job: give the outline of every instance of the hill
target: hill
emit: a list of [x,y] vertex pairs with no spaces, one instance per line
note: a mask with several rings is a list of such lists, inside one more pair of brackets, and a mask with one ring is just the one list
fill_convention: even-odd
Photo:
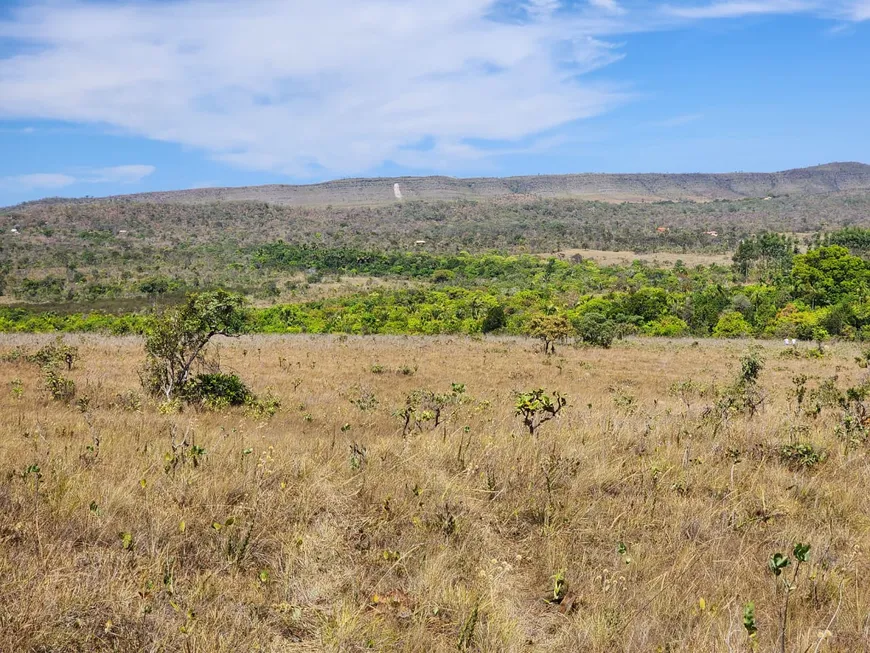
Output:
[[[831,163],[823,165],[771,173],[677,174],[602,174],[596,173],[489,178],[457,178],[441,176],[353,179],[345,179],[310,185],[273,185],[221,188],[209,188],[134,194],[102,199],[123,200],[151,203],[196,204],[233,201],[254,201],[293,206],[358,205],[380,205],[403,200],[477,200],[501,198],[569,198],[615,202],[702,201],[818,194],[842,191],[870,190],[870,165],[859,163]],[[77,201],[90,203],[98,199],[86,198]],[[65,201],[52,198],[37,203]]]

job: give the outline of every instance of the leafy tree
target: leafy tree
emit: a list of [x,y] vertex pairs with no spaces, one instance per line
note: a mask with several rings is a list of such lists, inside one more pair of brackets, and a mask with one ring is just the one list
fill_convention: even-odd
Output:
[[688,330],[688,324],[683,320],[674,316],[665,315],[657,320],[650,322],[643,327],[643,331],[646,335],[662,337],[679,337],[687,334]]
[[506,317],[504,308],[500,305],[496,305],[489,308],[483,322],[482,327],[483,333],[489,333],[504,328],[506,324]]
[[703,288],[693,293],[690,300],[691,314],[687,320],[694,332],[706,336],[716,324],[720,314],[729,304],[728,294],[720,284],[711,285],[705,284]]
[[721,338],[735,338],[749,336],[752,332],[752,327],[745,319],[741,313],[732,310],[724,312],[718,321],[713,331],[714,337]]
[[146,365],[142,380],[147,389],[156,394],[162,394],[168,401],[182,393],[190,380],[193,366],[204,361],[206,347],[214,336],[221,335],[231,337],[240,335],[245,332],[247,324],[247,313],[244,299],[238,295],[221,290],[196,294],[191,294],[181,306],[170,310],[154,320],[145,334]]
[[665,289],[649,286],[644,286],[636,292],[627,295],[623,303],[624,309],[627,314],[640,316],[644,322],[651,322],[661,317],[667,313],[669,309],[668,294]]
[[580,341],[587,344],[604,348],[610,348],[616,334],[616,327],[613,322],[600,313],[591,311],[582,315],[573,322],[574,329]]
[[561,315],[540,315],[533,318],[529,326],[529,335],[539,339],[544,343],[544,354],[555,353],[555,343],[564,340],[570,336],[572,332],[572,328],[567,318]]
[[733,257],[734,265],[745,280],[753,270],[757,270],[762,278],[769,280],[775,279],[789,270],[796,247],[796,243],[789,237],[776,233],[762,232],[740,242]]
[[870,270],[867,263],[859,257],[851,255],[847,249],[836,245],[811,250],[805,254],[796,256],[791,274],[792,283],[798,296],[814,305],[826,305],[835,304],[847,296],[852,295],[862,298],[867,296],[870,279]]

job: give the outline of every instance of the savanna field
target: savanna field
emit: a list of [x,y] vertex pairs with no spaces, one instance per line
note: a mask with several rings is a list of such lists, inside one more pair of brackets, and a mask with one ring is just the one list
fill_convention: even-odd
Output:
[[[164,402],[144,391],[139,376],[146,357],[141,338],[71,335],[61,345],[70,354],[47,364],[40,348],[60,346],[48,335],[0,335],[0,651],[861,651],[870,648],[870,503],[861,346],[849,343],[783,345],[781,341],[626,339],[605,350],[560,344],[546,357],[538,341],[504,337],[258,336],[215,339],[209,358],[245,381],[260,400],[236,407]],[[530,428],[517,404],[532,410]]]

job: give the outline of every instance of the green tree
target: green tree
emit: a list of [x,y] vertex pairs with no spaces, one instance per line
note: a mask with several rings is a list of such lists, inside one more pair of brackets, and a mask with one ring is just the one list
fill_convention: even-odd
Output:
[[731,338],[744,337],[750,335],[752,331],[752,327],[745,319],[741,313],[732,310],[730,311],[725,311],[719,319],[713,331],[714,337],[721,338]]
[[605,348],[610,348],[616,334],[616,328],[614,323],[599,312],[589,311],[573,321],[574,329],[580,341],[584,343]]
[[570,336],[572,332],[572,326],[565,317],[561,315],[539,315],[532,319],[529,326],[529,335],[539,339],[544,343],[544,354],[555,353],[555,343],[564,340]]
[[203,361],[207,346],[213,337],[220,335],[231,337],[240,335],[245,332],[247,324],[247,313],[244,299],[238,295],[220,290],[196,294],[191,294],[181,306],[168,310],[154,320],[145,333],[146,365],[142,380],[146,388],[155,394],[161,394],[168,400],[180,395],[191,378],[191,371],[194,365]]
[[500,304],[489,308],[483,322],[482,327],[483,333],[489,333],[504,328],[506,324],[506,317],[504,309]]
[[834,245],[815,249],[795,257],[791,277],[797,296],[814,305],[829,305],[837,303],[847,296],[866,298],[870,279],[870,271],[866,262],[859,257],[851,255],[847,249],[841,246]]

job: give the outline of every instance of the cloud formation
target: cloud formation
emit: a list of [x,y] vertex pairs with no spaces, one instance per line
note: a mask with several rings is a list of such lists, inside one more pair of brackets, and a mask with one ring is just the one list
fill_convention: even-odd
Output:
[[63,173],[38,173],[10,176],[0,178],[0,187],[21,190],[59,189],[79,183],[92,184],[111,183],[130,184],[137,183],[154,172],[156,167],[148,165],[124,165],[119,166],[100,168],[85,168],[75,171],[71,174]]
[[870,18],[870,0],[763,0],[655,3],[636,0],[589,0],[583,3],[556,0],[321,0],[315,2],[204,0],[119,1],[39,0],[21,6],[0,23],[0,42],[11,43],[14,54],[0,59],[0,119],[46,119],[84,123],[196,148],[233,165],[302,177],[364,173],[388,161],[407,167],[457,169],[508,148],[515,152],[569,123],[601,114],[631,97],[624,88],[591,81],[584,74],[619,60],[625,54],[614,39],[636,31],[662,29],[699,19],[765,13],[812,11],[843,20]]
[[718,0],[711,2],[694,2],[675,4],[667,4],[662,7],[664,12],[676,17],[691,19],[735,18],[752,15],[810,13],[824,18],[854,21],[870,20],[870,0]]

